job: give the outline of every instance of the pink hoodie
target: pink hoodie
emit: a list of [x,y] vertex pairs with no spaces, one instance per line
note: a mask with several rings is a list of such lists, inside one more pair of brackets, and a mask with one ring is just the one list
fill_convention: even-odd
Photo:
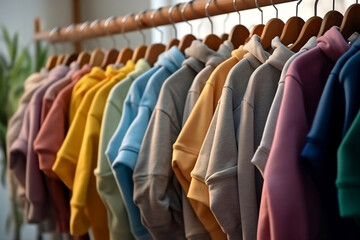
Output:
[[260,209],[257,239],[264,240],[268,239],[285,240],[290,239],[294,240],[301,239],[319,239],[320,222],[319,201],[318,195],[305,170],[303,164],[300,160],[300,153],[304,146],[307,134],[311,126],[324,85],[331,70],[339,57],[350,48],[337,28],[333,27],[323,36],[319,38],[317,46],[295,59],[291,64],[286,75],[284,94],[281,105],[273,143],[265,170],[263,190]]

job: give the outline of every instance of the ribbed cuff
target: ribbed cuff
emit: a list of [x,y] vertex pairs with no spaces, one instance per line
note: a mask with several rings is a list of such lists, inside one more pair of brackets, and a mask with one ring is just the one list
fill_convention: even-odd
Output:
[[71,190],[73,189],[74,179],[75,175],[76,165],[67,159],[63,157],[62,157],[58,159],[57,159],[55,163],[52,168],[52,169],[56,175],[60,178],[67,187]]
[[208,187],[205,183],[205,182],[201,180],[196,177],[192,176],[192,179],[190,184],[189,191],[187,195],[188,198],[200,202],[208,207],[210,206],[209,203],[209,192]]
[[89,220],[86,215],[84,210],[82,207],[78,207],[73,205],[71,205],[71,209],[70,226],[70,231],[71,235],[78,236],[82,235],[88,232],[89,227],[90,229],[90,224]]
[[353,187],[344,187],[338,188],[338,193],[339,203],[340,213],[341,217],[355,217],[359,218],[360,216],[360,188],[355,186]]

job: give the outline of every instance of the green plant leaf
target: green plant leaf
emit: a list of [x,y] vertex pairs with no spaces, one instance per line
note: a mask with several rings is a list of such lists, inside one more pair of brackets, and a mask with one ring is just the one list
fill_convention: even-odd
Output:
[[16,59],[17,55],[18,47],[19,47],[18,40],[18,33],[15,33],[13,39],[11,53],[10,58],[11,56],[11,63],[14,63]]
[[9,67],[7,61],[8,60],[6,60],[4,55],[0,54],[0,64],[3,68],[4,69],[9,69]]
[[[21,74],[24,74],[24,66],[25,68],[27,64],[29,64],[30,55],[27,49],[24,49],[21,53],[20,55],[13,64],[13,68],[11,70],[11,81],[16,83],[20,82],[22,83],[26,80],[20,78]],[[28,74],[27,72],[26,74]]]
[[12,219],[11,214],[9,214],[6,219],[5,228],[6,233],[10,233],[9,232],[11,228]]
[[[3,26],[2,29],[2,34],[6,44],[6,48],[8,52],[9,58],[10,56],[9,61],[11,61],[11,57],[13,52],[13,43],[10,35],[7,29]],[[11,63],[7,65],[7,67],[11,68]]]

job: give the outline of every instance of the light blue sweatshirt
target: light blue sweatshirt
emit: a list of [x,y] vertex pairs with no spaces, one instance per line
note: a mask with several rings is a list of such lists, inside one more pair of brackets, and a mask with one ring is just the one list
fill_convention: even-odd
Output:
[[[146,239],[141,235],[145,234],[145,229],[141,222],[139,208],[133,203],[133,182],[132,175],[137,161],[138,155],[142,141],[152,113],[156,104],[162,84],[169,76],[180,68],[185,58],[176,46],[174,46],[168,51],[161,54],[154,68],[158,70],[152,75],[147,84],[142,97],[139,103],[137,115],[136,116],[130,125],[127,125],[123,131],[127,131],[123,138],[116,158],[112,164],[113,169],[115,172],[115,176],[120,188],[120,191],[124,200],[129,216],[130,223],[133,234],[139,239]],[[127,118],[126,112],[122,115]]]

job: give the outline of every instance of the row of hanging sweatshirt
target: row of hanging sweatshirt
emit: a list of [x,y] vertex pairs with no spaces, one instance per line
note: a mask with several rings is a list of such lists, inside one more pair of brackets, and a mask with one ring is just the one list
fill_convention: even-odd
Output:
[[25,90],[17,111],[9,122],[7,137],[10,168],[22,188],[25,201],[25,215],[28,222],[56,226],[56,232],[69,233],[77,239],[88,239],[90,228],[95,240],[114,239],[244,239],[360,239],[359,221],[360,211],[360,151],[358,145],[360,130],[360,50],[360,38],[350,41],[344,38],[338,27],[332,27],[320,38],[313,37],[296,53],[281,43],[279,37],[274,38],[269,49],[264,50],[259,36],[253,35],[247,43],[235,49],[231,41],[225,40],[216,51],[195,39],[183,54],[176,45],[161,54],[153,67],[144,59],[127,61],[125,65],[108,65],[106,70],[85,64],[81,68],[77,62],[34,73],[25,81]]

